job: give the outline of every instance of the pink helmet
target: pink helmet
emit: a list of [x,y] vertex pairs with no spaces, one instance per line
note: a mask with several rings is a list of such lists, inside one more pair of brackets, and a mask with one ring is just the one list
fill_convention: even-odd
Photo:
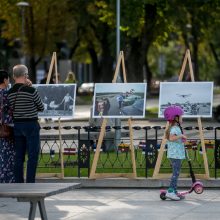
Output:
[[180,116],[184,114],[184,112],[182,108],[179,106],[173,105],[168,107],[167,107],[164,112],[164,116],[167,121],[172,121],[174,120],[176,116]]

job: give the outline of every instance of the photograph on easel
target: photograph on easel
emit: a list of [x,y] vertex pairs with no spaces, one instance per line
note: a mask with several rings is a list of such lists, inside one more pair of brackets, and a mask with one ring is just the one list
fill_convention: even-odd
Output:
[[76,92],[76,84],[36,84],[32,86],[35,87],[38,91],[44,105],[44,110],[43,112],[39,112],[38,115],[41,118],[60,118],[58,117],[65,118],[73,118],[75,106]]
[[163,118],[164,111],[168,106],[173,105],[181,106],[184,111],[183,117],[188,118],[208,117],[212,117],[213,94],[213,82],[162,82],[160,84],[159,107],[158,117]]
[[147,83],[96,83],[95,86],[94,96],[93,103],[93,118],[112,118],[110,117],[118,118],[131,118],[129,117],[137,118],[141,118],[145,117],[146,94],[147,88]]

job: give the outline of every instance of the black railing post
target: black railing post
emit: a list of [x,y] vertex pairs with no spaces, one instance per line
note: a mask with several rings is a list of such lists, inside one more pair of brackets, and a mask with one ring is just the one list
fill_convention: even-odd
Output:
[[215,165],[215,180],[217,177],[217,147],[218,149],[217,142],[217,128],[215,128],[214,136],[215,140],[215,147],[214,151]]
[[74,126],[76,127],[72,127],[77,130],[78,140],[77,156],[78,158],[77,157],[78,171],[78,176],[80,179],[80,172],[79,157],[79,153],[80,155],[79,149],[80,137],[80,133],[81,127],[79,126]]
[[87,176],[89,177],[90,171],[90,148],[91,144],[90,135],[90,131],[94,129],[90,127],[89,126],[88,133],[88,141],[89,145],[85,146],[87,147],[88,157],[88,162],[89,160],[88,165],[88,172]]
[[145,172],[145,176],[147,179],[148,175],[147,161],[147,159],[146,161],[147,153],[147,145],[148,133],[148,129],[145,129],[145,165],[146,163],[145,167],[146,167]]
[[148,136],[148,130],[152,129],[151,128],[150,126],[146,126],[142,128],[145,130],[145,150],[144,148],[145,152],[145,176],[147,179],[148,175],[148,166],[147,162],[148,152],[147,146]]

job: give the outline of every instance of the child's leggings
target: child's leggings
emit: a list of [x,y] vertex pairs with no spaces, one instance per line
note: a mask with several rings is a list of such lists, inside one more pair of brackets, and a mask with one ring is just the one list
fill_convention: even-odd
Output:
[[171,157],[170,161],[171,159],[172,169],[172,175],[171,179],[170,188],[173,188],[176,192],[177,187],[177,183],[180,172],[181,166],[181,159],[172,159]]

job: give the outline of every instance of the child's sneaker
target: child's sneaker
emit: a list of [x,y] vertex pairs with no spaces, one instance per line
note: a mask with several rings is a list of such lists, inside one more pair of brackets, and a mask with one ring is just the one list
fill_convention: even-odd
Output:
[[172,200],[175,200],[176,201],[180,200],[180,196],[179,198],[174,192],[167,192],[166,195],[166,197]]
[[175,194],[181,199],[185,199],[185,196],[180,194],[180,193]]
[[177,191],[175,192],[177,196],[181,199],[185,199],[185,196],[180,193]]

